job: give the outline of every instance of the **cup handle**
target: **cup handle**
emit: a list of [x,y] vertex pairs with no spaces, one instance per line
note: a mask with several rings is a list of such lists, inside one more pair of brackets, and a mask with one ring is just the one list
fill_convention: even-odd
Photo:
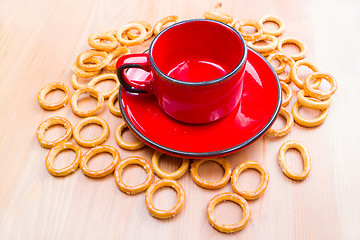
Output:
[[131,54],[125,55],[119,58],[116,65],[117,69],[117,76],[122,86],[127,91],[133,93],[152,93],[152,88],[151,84],[153,77],[141,80],[136,82],[129,79],[125,73],[125,70],[131,68],[139,68],[149,72],[151,71],[151,67],[148,55],[147,53],[139,53],[135,54]]

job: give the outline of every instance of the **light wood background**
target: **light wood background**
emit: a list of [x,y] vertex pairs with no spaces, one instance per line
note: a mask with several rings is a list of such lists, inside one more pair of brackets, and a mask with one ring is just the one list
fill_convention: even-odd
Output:
[[[234,234],[219,233],[209,225],[206,216],[206,204],[216,193],[231,191],[230,183],[220,190],[205,190],[195,185],[188,173],[179,180],[186,192],[185,208],[174,218],[167,220],[159,220],[150,216],[145,206],[144,193],[128,196],[117,189],[112,175],[101,179],[92,179],[84,176],[80,170],[69,176],[62,178],[53,177],[47,172],[44,163],[48,150],[40,147],[36,138],[36,129],[42,121],[52,116],[64,116],[74,125],[80,119],[72,113],[69,104],[64,108],[53,112],[42,110],[37,101],[37,94],[44,84],[61,80],[70,86],[71,64],[83,50],[88,49],[87,38],[92,33],[113,30],[132,20],[141,19],[153,24],[162,17],[173,14],[185,19],[202,17],[204,12],[213,9],[217,2],[204,0],[177,1],[173,0],[69,1],[15,1],[0,1],[0,233],[1,239],[256,239],[360,239],[360,174],[359,107],[360,67],[358,42],[360,38],[360,2],[356,0],[337,1],[333,0],[259,1],[223,1],[223,11],[232,15],[238,20],[248,18],[258,19],[267,13],[282,17],[286,24],[285,36],[294,36],[302,40],[308,47],[306,58],[315,62],[319,69],[329,72],[336,77],[339,87],[333,99],[328,118],[323,125],[315,128],[305,128],[295,124],[290,134],[278,139],[264,137],[249,147],[226,158],[234,168],[244,160],[255,160],[264,163],[270,172],[270,183],[263,197],[249,203],[252,211],[251,220],[246,228]],[[283,142],[291,139],[301,141],[308,147],[312,160],[312,169],[308,178],[300,182],[290,180],[282,173],[277,161],[277,151]],[[153,151],[149,148],[134,152],[119,149],[114,139],[114,130],[123,119],[114,117],[106,107],[100,114],[110,125],[111,133],[109,139],[104,143],[117,147],[122,158],[133,155],[138,155],[150,160]],[[222,203],[216,210],[217,217],[226,223],[232,223],[240,219],[241,211],[234,203]],[[176,194],[170,189],[164,189],[155,194],[155,205],[162,208],[169,208],[176,202]],[[135,166],[127,168],[124,174],[125,181],[130,184],[140,183],[146,176],[141,168]],[[217,164],[209,163],[200,168],[200,175],[207,179],[219,179],[223,172]],[[241,177],[241,187],[254,190],[259,182],[259,174],[249,169]],[[296,171],[301,171],[302,165],[300,155],[294,150],[286,154],[290,164]],[[92,160],[89,166],[95,169],[104,166],[112,160],[104,153]],[[164,157],[159,164],[166,170],[175,170],[179,163],[178,158]],[[58,158],[55,165],[59,167],[71,162],[72,152],[64,152]],[[99,134],[101,129],[88,127],[81,132],[86,138]],[[49,139],[60,136],[64,130],[55,126],[46,134]],[[88,99],[82,99],[78,105],[85,107],[95,102]],[[56,91],[47,98],[54,101],[62,95]],[[131,141],[136,140],[128,130],[124,135],[125,139]],[[307,117],[316,116],[316,112],[301,110]],[[101,87],[106,88],[111,83],[104,83]],[[279,119],[276,126],[283,124]]]

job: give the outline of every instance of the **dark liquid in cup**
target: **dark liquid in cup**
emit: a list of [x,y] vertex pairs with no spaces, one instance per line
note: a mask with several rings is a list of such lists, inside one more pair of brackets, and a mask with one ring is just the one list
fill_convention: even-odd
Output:
[[169,71],[167,75],[175,79],[186,82],[201,82],[213,80],[224,76],[227,72],[224,67],[217,63],[213,61],[205,60],[194,59],[190,59],[181,62],[174,67]]

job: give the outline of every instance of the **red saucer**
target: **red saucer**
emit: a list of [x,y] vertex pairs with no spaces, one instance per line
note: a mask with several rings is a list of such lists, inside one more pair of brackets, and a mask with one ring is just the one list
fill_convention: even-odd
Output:
[[[170,117],[159,107],[154,96],[139,95],[130,93],[120,88],[119,99],[120,108],[124,119],[127,125],[137,137],[151,147],[162,152],[176,156],[190,158],[201,158],[227,155],[236,152],[260,138],[271,126],[277,117],[280,108],[281,100],[281,87],[276,73],[267,61],[257,52],[249,48],[248,53],[242,97],[240,104],[226,117],[212,123],[197,125],[187,124],[176,120]],[[131,79],[142,72],[135,73],[135,71],[143,71],[135,69],[127,73],[132,75]]]

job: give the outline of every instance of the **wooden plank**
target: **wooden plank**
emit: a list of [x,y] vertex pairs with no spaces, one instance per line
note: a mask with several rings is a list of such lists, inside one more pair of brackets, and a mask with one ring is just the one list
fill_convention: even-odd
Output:
[[[282,37],[293,36],[302,40],[308,48],[306,58],[315,62],[320,69],[331,73],[336,77],[339,87],[332,104],[328,118],[322,126],[309,129],[295,125],[290,134],[280,139],[265,137],[238,153],[226,157],[233,169],[244,160],[255,160],[264,163],[270,172],[270,183],[263,197],[249,203],[252,211],[250,223],[246,228],[235,234],[222,234],[212,228],[206,219],[206,205],[215,194],[232,190],[230,184],[219,190],[206,190],[199,187],[193,182],[189,172],[179,180],[186,192],[185,208],[174,218],[167,220],[158,220],[149,215],[144,202],[144,193],[128,196],[117,189],[112,175],[96,180],[84,176],[80,170],[69,176],[62,178],[51,177],[43,164],[48,150],[40,147],[36,138],[36,129],[41,122],[51,116],[65,116],[73,125],[81,119],[74,115],[69,106],[53,112],[44,111],[37,102],[37,92],[47,83],[61,80],[70,86],[71,66],[78,54],[88,48],[87,39],[91,33],[113,30],[132,20],[142,19],[154,24],[159,18],[176,13],[181,19],[202,18],[204,11],[212,10],[218,1],[133,0],[113,1],[18,1],[0,1],[0,113],[1,119],[0,136],[0,234],[5,239],[92,239],[96,238],[153,239],[220,239],[224,238],[269,239],[357,239],[360,235],[359,203],[360,198],[359,177],[359,129],[360,113],[357,104],[360,71],[358,58],[359,50],[353,48],[360,36],[360,3],[356,1],[277,1],[223,1],[223,11],[232,15],[238,20],[246,18],[258,19],[266,14],[278,15],[285,20],[286,30]],[[283,142],[291,139],[299,140],[308,147],[312,158],[312,168],[309,177],[301,182],[292,181],[283,174],[277,162],[277,151]],[[111,134],[105,143],[118,149],[123,159],[134,154],[150,160],[154,150],[147,148],[133,152],[120,149],[114,140],[114,130],[123,119],[115,117],[105,108],[99,115],[109,123]],[[232,203],[223,203],[217,209],[216,214],[222,220],[229,223],[237,220],[241,211]],[[169,208],[176,200],[175,192],[164,188],[155,197],[155,205]],[[221,178],[222,169],[214,164],[206,164],[199,170],[202,177],[209,179]],[[241,179],[245,188],[255,188],[260,178],[256,171],[246,171]],[[127,181],[133,183],[140,182],[145,176],[139,167],[129,167],[124,176]],[[299,156],[294,150],[287,154],[291,166],[299,171],[302,167]],[[159,163],[165,170],[176,169],[178,162],[172,158],[167,157]],[[105,166],[110,159],[105,156],[100,156],[89,163],[94,168]],[[89,128],[83,131],[86,136],[97,135],[99,128]],[[50,130],[53,137],[61,133],[61,128]],[[134,140],[130,133],[126,132],[124,138]],[[61,94],[55,93],[49,99],[56,99]],[[111,83],[104,83],[101,87],[109,87]],[[291,110],[295,97],[287,108]],[[309,117],[313,113],[303,110]],[[66,161],[70,154],[61,157]]]

